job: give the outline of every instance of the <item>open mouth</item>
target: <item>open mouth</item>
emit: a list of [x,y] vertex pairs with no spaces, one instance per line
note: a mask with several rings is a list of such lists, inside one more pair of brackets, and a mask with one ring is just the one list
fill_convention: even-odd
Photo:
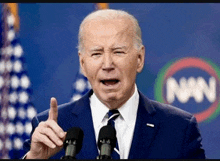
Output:
[[118,79],[112,79],[108,80],[101,80],[101,81],[103,84],[108,86],[117,84],[119,81]]

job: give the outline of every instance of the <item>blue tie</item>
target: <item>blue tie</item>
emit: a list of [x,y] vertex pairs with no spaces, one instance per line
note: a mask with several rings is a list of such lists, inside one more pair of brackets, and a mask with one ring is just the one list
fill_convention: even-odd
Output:
[[[108,115],[109,119],[108,117],[108,125],[110,125],[114,127],[115,129],[115,120],[120,114],[118,110],[109,110]],[[118,141],[116,139],[116,146],[113,151],[112,154],[112,159],[120,159],[119,149],[118,145]]]

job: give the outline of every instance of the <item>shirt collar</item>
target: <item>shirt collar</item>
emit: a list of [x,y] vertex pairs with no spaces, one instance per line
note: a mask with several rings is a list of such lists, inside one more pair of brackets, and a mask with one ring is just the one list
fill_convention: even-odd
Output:
[[[131,125],[131,124],[135,123],[136,119],[137,112],[139,101],[139,96],[136,84],[135,85],[135,91],[133,95],[129,98],[129,100],[118,109],[122,117],[125,121],[127,125]],[[90,98],[90,103],[93,119],[93,121],[95,125],[99,125],[103,120],[105,117],[109,117],[107,115],[107,113],[109,110],[109,108],[102,103],[97,97],[95,94],[96,93],[93,93]]]
[[121,115],[125,121],[127,125],[130,125],[135,123],[137,114],[137,111],[139,103],[139,96],[136,84],[135,85],[135,90],[134,94],[130,97],[128,101],[118,109]]
[[97,97],[95,94],[96,93],[93,93],[90,98],[90,105],[93,118],[93,121],[94,125],[98,126],[103,121],[104,117],[107,117],[107,115],[106,115],[109,110]]

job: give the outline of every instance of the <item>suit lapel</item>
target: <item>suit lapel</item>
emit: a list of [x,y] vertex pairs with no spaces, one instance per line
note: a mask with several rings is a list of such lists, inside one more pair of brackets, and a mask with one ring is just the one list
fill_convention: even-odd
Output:
[[[156,119],[154,116],[156,112],[149,99],[148,99],[139,91],[140,98],[139,99],[139,104],[137,113],[137,117],[135,126],[133,138],[128,159],[135,159],[148,158],[148,150],[158,129],[159,125],[159,119]],[[77,126],[83,129],[84,135],[83,143],[81,151],[76,156],[76,158],[87,159],[95,159],[98,155],[98,151],[95,136],[94,128],[92,118],[89,98],[93,92],[91,89],[91,91],[87,93],[84,97],[75,103],[73,108],[72,109],[72,119],[66,124],[69,124],[69,127]]]
[[130,150],[129,157],[127,158],[132,159],[138,159],[145,158],[147,159],[148,154],[148,150],[158,129],[159,125],[159,120],[154,118],[156,111],[152,105],[149,99],[148,99],[139,91],[140,98],[139,99],[139,104],[138,108],[136,121],[133,138]]
[[82,129],[84,133],[83,143],[81,151],[77,154],[76,158],[87,159],[96,159],[96,158],[98,155],[98,151],[96,142],[94,129],[92,117],[91,113],[90,102],[89,98],[93,92],[91,89],[90,91],[77,102],[76,103],[72,111],[73,118],[77,118],[70,122],[70,124],[75,125],[76,125]]

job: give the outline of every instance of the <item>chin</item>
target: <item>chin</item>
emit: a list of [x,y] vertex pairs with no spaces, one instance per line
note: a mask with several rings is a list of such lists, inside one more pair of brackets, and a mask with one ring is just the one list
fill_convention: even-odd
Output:
[[113,101],[117,100],[117,95],[115,94],[106,94],[105,99],[107,101]]
[[99,94],[99,95],[101,99],[102,100],[106,102],[116,101],[119,100],[119,99],[116,93],[103,93],[105,92]]
[[105,98],[105,100],[111,103],[112,101],[117,102],[118,102],[122,101],[126,98],[122,97],[126,95],[120,95],[116,93],[110,93],[112,94],[107,94]]

